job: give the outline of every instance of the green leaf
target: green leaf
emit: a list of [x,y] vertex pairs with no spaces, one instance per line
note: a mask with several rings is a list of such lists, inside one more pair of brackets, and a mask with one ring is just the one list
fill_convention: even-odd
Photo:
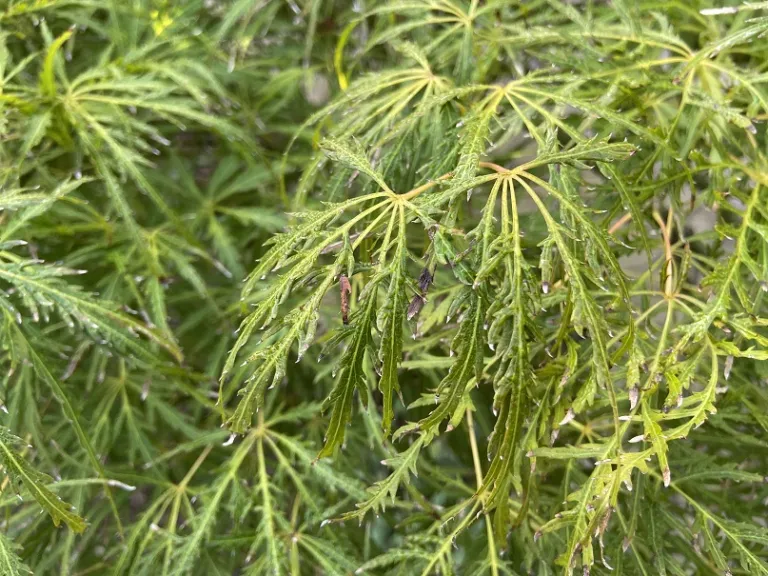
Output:
[[61,48],[69,39],[74,34],[74,29],[70,28],[55,39],[48,48],[43,66],[40,75],[39,83],[41,92],[49,98],[53,98],[57,94],[55,75],[55,67],[57,54]]
[[390,281],[384,305],[379,315],[379,323],[382,328],[381,346],[379,352],[379,358],[382,364],[379,388],[383,395],[383,407],[382,422],[385,435],[389,434],[393,417],[393,391],[399,391],[398,373],[398,367],[402,357],[403,338],[402,333],[407,307],[407,299],[405,291],[406,263],[406,246],[405,215],[402,206],[399,211],[396,245],[389,271]]
[[387,192],[392,192],[384,180],[383,176],[373,169],[361,144],[354,140],[343,141],[334,139],[326,139],[321,142],[321,148],[333,161],[338,162],[365,174],[375,181],[381,189]]
[[28,129],[24,137],[23,145],[20,150],[19,157],[23,160],[30,152],[36,146],[42,141],[51,123],[51,111],[49,110],[42,113],[37,114],[30,119]]
[[0,571],[8,576],[21,576],[24,574],[31,574],[32,572],[27,565],[22,562],[17,553],[19,546],[14,543],[3,534],[0,534]]
[[213,529],[219,508],[226,495],[237,476],[239,469],[246,457],[252,449],[257,438],[255,431],[247,435],[227,463],[223,472],[211,487],[210,494],[206,494],[206,505],[196,522],[192,533],[182,541],[181,545],[175,548],[173,568],[171,574],[175,576],[185,576],[193,567],[194,562],[200,555],[202,546],[206,539]]
[[490,131],[490,124],[495,115],[497,106],[504,94],[499,90],[485,99],[467,118],[461,135],[460,154],[456,168],[453,174],[452,183],[456,186],[462,186],[471,180],[475,175],[481,155],[485,152],[486,144]]
[[388,499],[393,501],[401,484],[408,484],[411,475],[417,475],[417,464],[419,455],[423,447],[427,445],[434,436],[429,433],[422,433],[412,442],[409,448],[393,457],[381,462],[387,466],[393,469],[392,473],[385,479],[378,482],[368,489],[369,499],[356,505],[358,509],[346,513],[339,517],[337,521],[344,521],[355,518],[362,519],[370,511],[386,510],[386,503]]
[[667,456],[667,443],[660,425],[651,418],[650,409],[644,402],[642,409],[642,414],[645,436],[650,442],[657,457],[663,480],[664,486],[669,486],[671,479],[671,474]]
[[349,345],[340,362],[339,371],[334,388],[324,404],[332,407],[332,413],[325,436],[325,444],[316,459],[332,456],[336,448],[344,445],[345,429],[351,418],[354,391],[357,390],[362,398],[367,398],[368,390],[364,365],[365,355],[372,345],[372,331],[378,298],[378,286],[374,284],[367,287],[367,296],[352,321]]
[[[446,418],[455,418],[459,409],[468,384],[474,379],[479,379],[485,342],[485,330],[484,326],[485,310],[482,298],[475,290],[468,297],[468,309],[456,335],[450,345],[455,354],[455,359],[446,376],[439,384],[436,393],[438,405],[429,415],[418,423],[418,428],[426,433],[433,433],[439,424]],[[396,432],[395,436],[402,435],[408,428],[402,428]]]
[[10,284],[19,292],[35,318],[39,316],[39,307],[55,306],[66,323],[72,326],[78,324],[84,327],[87,332],[95,333],[119,346],[148,360],[153,360],[156,356],[145,348],[136,338],[136,333],[144,336],[150,341],[163,347],[175,357],[181,361],[181,352],[175,344],[153,330],[125,315],[116,311],[108,304],[86,296],[78,287],[66,283],[62,279],[68,276],[79,274],[79,271],[31,262],[21,261],[17,263],[8,263],[0,264],[0,279]]
[[540,447],[533,450],[530,455],[533,456],[552,459],[567,459],[598,458],[602,457],[606,451],[606,445],[602,444],[596,444],[584,443],[577,446],[557,447],[554,448]]
[[[63,522],[76,533],[82,533],[86,527],[85,520],[72,511],[72,506],[64,502],[46,486],[52,482],[52,478],[36,470],[23,458],[13,448],[23,443],[21,439],[13,435],[5,429],[0,428],[0,457],[6,472],[15,481],[23,485],[38,503],[51,517],[56,526]],[[2,558],[5,564],[19,572],[23,567],[20,563],[12,554],[5,546],[8,540],[3,540],[1,549],[6,553]],[[13,573],[12,569],[9,573]]]

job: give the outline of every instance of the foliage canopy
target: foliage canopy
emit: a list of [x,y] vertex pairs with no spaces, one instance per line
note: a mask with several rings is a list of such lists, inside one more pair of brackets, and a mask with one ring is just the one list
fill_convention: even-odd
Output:
[[768,3],[595,0],[398,0],[380,3],[309,0],[164,1],[4,0],[0,5],[0,352],[2,362],[0,574],[250,574],[485,574],[768,575],[768,138]]

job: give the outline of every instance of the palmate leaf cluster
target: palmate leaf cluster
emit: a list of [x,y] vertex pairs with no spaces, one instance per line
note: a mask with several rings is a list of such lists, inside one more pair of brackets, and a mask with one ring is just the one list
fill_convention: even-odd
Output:
[[292,574],[628,574],[768,574],[768,146],[767,3],[654,1],[464,0],[330,1],[8,0],[0,3],[0,428],[1,502],[0,574]]

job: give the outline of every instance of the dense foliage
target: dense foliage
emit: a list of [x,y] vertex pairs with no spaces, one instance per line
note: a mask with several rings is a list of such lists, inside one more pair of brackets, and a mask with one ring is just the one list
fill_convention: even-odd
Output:
[[313,0],[1,0],[0,5],[0,305],[2,513],[0,573],[154,575],[274,574],[485,574],[768,575],[768,138],[768,5],[667,0],[399,0],[388,2]]

